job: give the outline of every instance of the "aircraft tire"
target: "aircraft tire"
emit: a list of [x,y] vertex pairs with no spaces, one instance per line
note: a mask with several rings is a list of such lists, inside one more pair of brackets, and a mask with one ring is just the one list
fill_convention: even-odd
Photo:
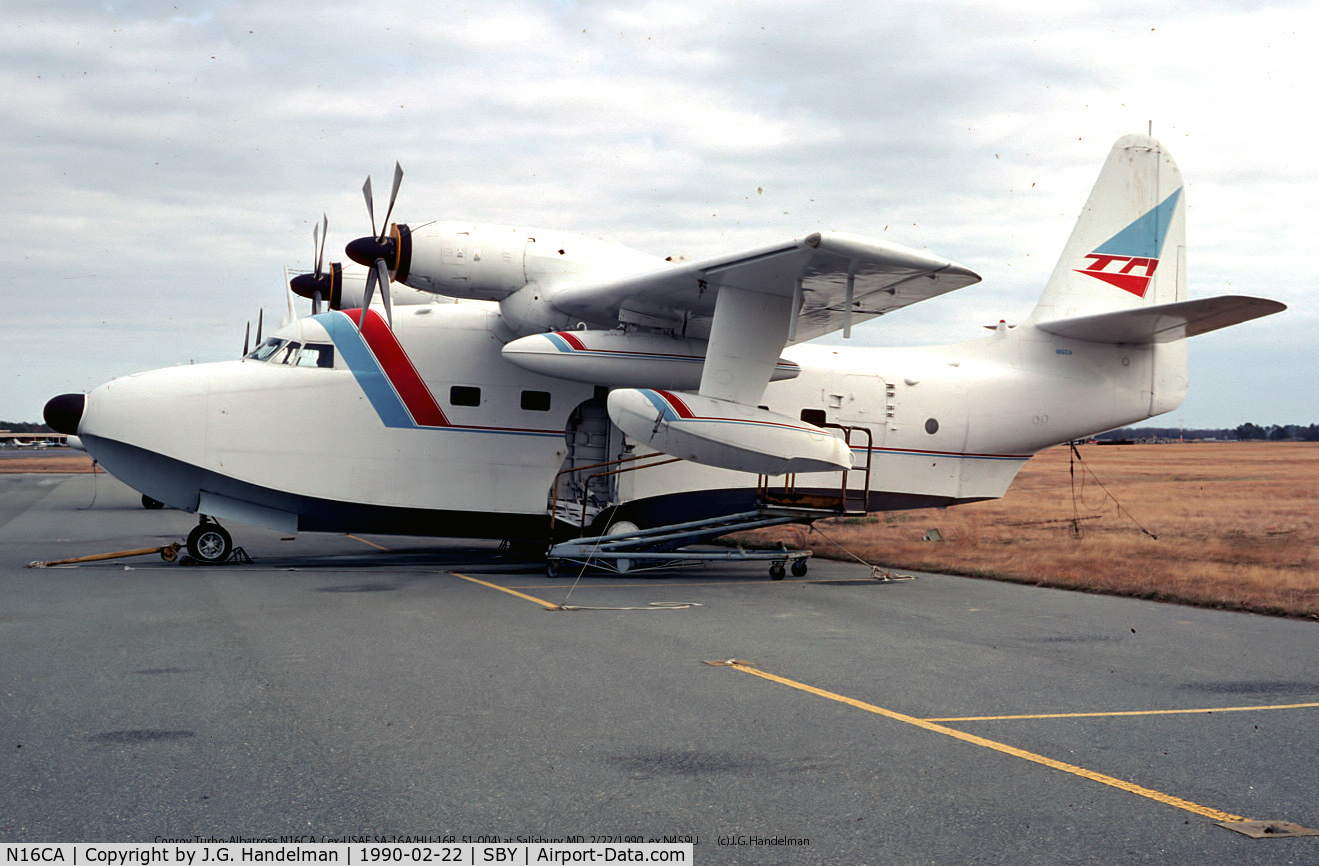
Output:
[[201,563],[212,564],[223,562],[228,559],[233,549],[232,536],[217,523],[208,522],[199,524],[189,534],[187,541],[187,549],[190,557]]

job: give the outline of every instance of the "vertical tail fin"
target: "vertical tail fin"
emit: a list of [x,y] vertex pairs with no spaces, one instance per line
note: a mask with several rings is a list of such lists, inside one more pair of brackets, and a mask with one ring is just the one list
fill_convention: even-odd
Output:
[[1186,300],[1185,204],[1181,174],[1172,158],[1155,139],[1141,135],[1128,135],[1116,141],[1043,293],[1028,321],[1041,322]]

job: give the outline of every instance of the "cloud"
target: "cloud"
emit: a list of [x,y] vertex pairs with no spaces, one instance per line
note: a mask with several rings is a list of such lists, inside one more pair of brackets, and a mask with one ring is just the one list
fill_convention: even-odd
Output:
[[[702,257],[827,229],[859,232],[930,250],[980,270],[986,282],[858,331],[878,343],[974,337],[980,324],[1025,314],[1047,276],[1112,139],[1153,122],[1187,176],[1193,292],[1234,291],[1275,296],[1307,314],[1315,310],[1307,273],[1318,191],[1306,114],[1317,13],[1310,4],[1213,3],[1190,9],[1174,3],[919,3],[865,4],[516,1],[478,6],[430,2],[296,4],[275,2],[10,4],[0,42],[0,156],[9,167],[1,242],[14,317],[0,337],[11,378],[2,415],[34,418],[50,393],[95,385],[119,370],[232,355],[255,309],[282,310],[282,266],[309,264],[311,224],[329,212],[331,253],[368,226],[359,188],[367,172],[382,182],[397,157],[407,171],[397,219],[459,218],[603,233],[646,251]],[[1203,378],[1211,389],[1234,361],[1219,342],[1193,353],[1193,397]],[[1300,315],[1287,334],[1303,364],[1315,362],[1315,321]],[[77,347],[49,363],[35,363],[32,333]],[[1319,404],[1312,384],[1292,397]],[[1204,406],[1205,424],[1227,407]]]

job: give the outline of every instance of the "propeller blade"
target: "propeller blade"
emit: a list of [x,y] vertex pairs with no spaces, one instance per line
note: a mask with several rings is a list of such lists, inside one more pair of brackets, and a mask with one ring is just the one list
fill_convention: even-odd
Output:
[[249,345],[249,341],[251,330],[251,324],[249,320],[246,324],[243,352],[241,356],[246,357],[249,353],[250,348]]
[[328,239],[328,215],[323,211],[323,221],[320,246],[317,256],[316,272],[318,276],[322,271],[325,245]]
[[322,251],[323,247],[320,235],[322,225],[318,223],[313,225],[313,243],[314,265],[314,275],[319,278],[322,268]]
[[259,346],[262,341],[263,309],[260,309],[256,334],[256,342]]
[[312,304],[312,315],[319,315],[322,301],[322,296],[320,290],[318,289],[313,293]]
[[381,289],[382,298],[385,308],[387,321],[392,331],[392,293],[387,263],[381,258],[375,261],[374,269],[377,274]]
[[373,208],[373,196],[371,186],[371,179],[369,175],[363,186],[362,190],[370,218],[372,227],[372,237],[376,236]]
[[387,211],[381,226],[381,233],[378,240],[383,244],[389,225],[389,218],[392,212],[400,187],[403,175],[403,171],[398,161],[396,161],[392,190],[390,199]]
[[376,282],[378,278],[375,267],[368,269],[364,297],[358,324],[359,332],[361,331],[373,296]]

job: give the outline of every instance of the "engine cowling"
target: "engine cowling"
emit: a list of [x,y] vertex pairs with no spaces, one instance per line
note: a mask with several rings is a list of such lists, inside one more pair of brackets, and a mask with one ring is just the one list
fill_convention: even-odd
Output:
[[430,223],[414,229],[395,225],[392,234],[398,246],[398,256],[392,264],[393,278],[414,288],[434,293],[476,300],[499,301],[528,283],[524,266],[527,235],[514,228],[489,227],[454,223]]

